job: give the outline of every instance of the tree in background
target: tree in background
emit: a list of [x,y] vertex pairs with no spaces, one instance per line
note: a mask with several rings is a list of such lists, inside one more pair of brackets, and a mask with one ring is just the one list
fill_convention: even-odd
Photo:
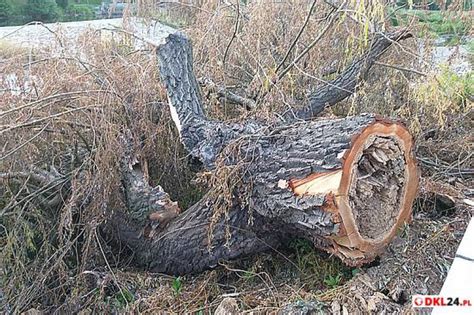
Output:
[[69,0],[56,0],[56,4],[60,7],[65,10],[68,6],[69,4]]
[[65,13],[63,19],[65,21],[75,21],[90,20],[94,18],[95,17],[93,9],[88,5],[84,4],[70,4],[65,11]]
[[9,18],[12,12],[12,10],[11,5],[6,1],[8,0],[0,0],[0,26],[4,26],[8,25]]
[[25,6],[24,11],[30,21],[52,22],[57,21],[60,15],[59,8],[54,0],[28,0]]

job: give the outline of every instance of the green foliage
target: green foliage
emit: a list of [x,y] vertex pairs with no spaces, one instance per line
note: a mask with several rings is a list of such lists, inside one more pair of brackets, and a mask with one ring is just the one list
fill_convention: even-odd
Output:
[[54,22],[58,20],[60,16],[60,10],[55,1],[53,0],[28,0],[24,8],[25,15],[27,16],[29,21]]
[[57,5],[62,8],[65,9],[67,8],[69,4],[69,0],[56,0]]
[[[453,4],[454,0],[449,0],[441,2],[436,3],[435,1],[413,0],[397,0],[396,3],[398,7],[412,8],[412,7],[416,6],[416,8],[420,8],[428,10],[433,10],[448,9]],[[462,3],[462,10],[472,10],[472,0],[464,0],[462,1],[456,1],[456,6]]]
[[61,22],[74,21],[91,20],[95,18],[95,7],[101,4],[101,0],[78,0],[74,1],[68,0],[21,0],[17,1],[11,0],[0,0],[0,26],[21,25],[33,21],[50,22],[63,21]]
[[351,279],[354,271],[348,268],[338,259],[330,257],[326,257],[317,251],[314,247],[311,242],[301,239],[296,239],[290,242],[289,247],[295,251],[296,260],[296,264],[302,276],[306,277],[305,281],[310,281],[309,279],[313,280],[315,285],[320,287],[322,283],[328,286],[327,282],[330,281],[332,287],[341,284],[343,280]]
[[181,277],[178,277],[173,280],[172,285],[173,293],[176,295],[174,296],[179,296],[182,290],[182,284]]
[[342,279],[342,275],[340,274],[335,275],[337,276],[328,275],[324,280],[324,284],[330,288],[334,288],[340,285]]
[[67,7],[67,8],[65,12],[65,20],[68,21],[78,21],[89,20],[94,19],[95,15],[94,14],[93,8],[89,5],[83,4],[72,4]]
[[453,72],[447,65],[443,65],[440,72],[431,74],[422,79],[411,92],[412,101],[408,106],[404,106],[399,110],[399,114],[409,123],[409,127],[413,133],[418,134],[422,129],[423,124],[435,124],[442,130],[449,128],[453,115],[460,116],[466,116],[472,109],[472,101],[474,90],[474,79],[472,71],[462,75]]
[[463,75],[459,75],[452,71],[447,67],[443,67],[441,73],[438,77],[439,86],[446,96],[451,99],[463,108],[474,95],[474,76],[472,71]]
[[241,278],[247,282],[251,283],[255,280],[258,280],[258,275],[257,277],[258,271],[258,267],[255,263],[245,270],[243,270],[241,275],[240,276]]
[[118,308],[121,309],[125,308],[128,304],[132,303],[135,299],[134,295],[128,290],[125,288],[121,288],[121,291],[117,292],[115,296],[115,303]]
[[21,1],[5,0],[0,0],[0,26],[6,26],[24,24],[26,21],[24,14],[24,8],[26,0]]
[[8,20],[12,13],[12,8],[10,4],[7,0],[0,0],[0,26],[3,26],[8,25]]
[[444,35],[454,35],[458,37],[469,34],[469,32],[472,26],[472,19],[467,15],[457,13],[437,11],[413,10],[392,10],[390,17],[392,25],[397,26],[410,24],[413,19],[416,19],[418,23],[427,28],[428,32],[437,36]]

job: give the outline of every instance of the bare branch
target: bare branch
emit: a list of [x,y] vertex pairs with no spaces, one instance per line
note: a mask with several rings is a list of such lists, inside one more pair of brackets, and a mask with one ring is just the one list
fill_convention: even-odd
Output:
[[393,43],[413,36],[405,30],[398,31],[388,34],[377,34],[372,41],[368,51],[358,58],[353,61],[351,65],[344,70],[337,78],[318,88],[308,96],[310,102],[300,109],[293,112],[288,112],[283,115],[286,119],[301,119],[305,120],[310,119],[316,116],[327,107],[335,104],[343,100],[353,94],[356,90],[357,86],[367,78],[369,71],[374,64]]
[[207,87],[211,92],[216,93],[220,97],[225,98],[225,100],[235,104],[241,105],[248,110],[254,109],[257,103],[252,99],[241,96],[234,93],[223,87],[221,87],[216,84],[209,79],[203,79],[199,83]]
[[304,22],[299,32],[290,46],[287,51],[284,57],[277,67],[275,71],[276,74],[284,64],[288,58],[291,52],[296,45],[299,39],[307,26],[311,16],[314,8],[318,0],[314,0],[312,4]]
[[389,64],[384,63],[380,62],[375,62],[376,65],[380,65],[381,66],[395,69],[401,71],[405,72],[414,73],[423,76],[427,76],[427,74],[423,72],[418,71],[414,69],[405,68],[400,66]]

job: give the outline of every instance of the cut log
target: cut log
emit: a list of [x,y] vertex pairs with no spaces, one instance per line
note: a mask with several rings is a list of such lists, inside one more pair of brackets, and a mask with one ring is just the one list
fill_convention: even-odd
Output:
[[[265,250],[277,246],[289,238],[304,238],[312,241],[315,246],[338,256],[347,264],[358,265],[373,260],[393,238],[401,226],[409,220],[418,184],[418,175],[412,151],[413,143],[408,131],[399,123],[381,120],[372,115],[363,115],[344,119],[315,121],[270,129],[264,129],[236,140],[230,146],[239,148],[233,153],[226,156],[227,165],[222,167],[239,167],[238,175],[226,181],[243,183],[234,189],[226,214],[219,217],[211,232],[210,226],[220,202],[211,192],[198,203],[180,215],[154,237],[146,238],[141,227],[133,227],[121,216],[116,217],[115,227],[120,239],[135,249],[139,263],[154,271],[175,274],[194,273],[216,265],[220,259],[231,259]],[[137,244],[143,242],[137,251]]]
[[[137,165],[123,169],[124,190],[127,194],[129,209],[137,209],[132,205],[140,201],[140,213],[145,213],[148,221],[132,220],[128,213],[117,213],[111,217],[111,225],[107,227],[118,240],[133,250],[137,264],[153,271],[174,274],[197,272],[217,265],[220,260],[232,259],[276,247],[290,238],[306,238],[317,247],[338,256],[347,264],[358,265],[372,261],[393,238],[397,232],[411,217],[411,208],[418,186],[418,174],[413,153],[413,142],[406,128],[400,123],[379,118],[369,114],[339,119],[308,121],[275,126],[254,122],[228,124],[210,120],[204,114],[199,88],[192,70],[191,44],[183,34],[173,32],[157,50],[161,77],[167,89],[172,114],[184,145],[193,157],[214,174],[212,178],[213,187],[199,202],[180,214],[167,195],[157,188],[151,191]],[[153,233],[149,233],[151,220],[163,218],[169,220],[153,226]],[[144,201],[136,190],[144,187]]]

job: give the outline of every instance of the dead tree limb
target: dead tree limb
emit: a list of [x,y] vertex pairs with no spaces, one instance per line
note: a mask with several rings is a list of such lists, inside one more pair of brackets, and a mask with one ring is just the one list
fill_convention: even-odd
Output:
[[284,117],[288,120],[299,119],[307,120],[315,117],[327,107],[334,105],[355,93],[358,86],[367,79],[370,69],[389,47],[395,42],[412,37],[412,35],[405,30],[401,30],[388,34],[379,34],[374,37],[367,52],[360,57],[354,60],[349,67],[344,70],[337,78],[318,88],[308,95],[309,103],[299,109],[286,113]]
[[[357,265],[373,260],[393,238],[401,226],[410,219],[412,203],[418,187],[418,174],[413,153],[413,141],[403,124],[369,115],[363,115],[341,119],[309,121],[273,126],[253,122],[228,124],[208,119],[204,113],[199,87],[192,71],[191,43],[181,33],[171,33],[157,49],[161,77],[167,89],[171,111],[185,148],[207,168],[215,172],[214,186],[200,201],[175,217],[177,211],[167,195],[161,189],[149,190],[139,165],[135,164],[131,154],[124,160],[133,161],[124,169],[123,176],[129,211],[135,209],[137,202],[144,206],[137,207],[148,216],[145,221],[130,220],[130,214],[119,212],[111,217],[109,226],[116,238],[134,251],[137,264],[158,272],[181,274],[200,271],[215,266],[219,260],[236,258],[277,246],[290,237],[301,237],[312,241],[315,246],[336,255],[348,264]],[[339,83],[354,90],[357,80],[354,76],[362,76],[388,44],[381,40],[372,45],[372,53],[368,53],[362,63],[356,64],[342,75]],[[156,217],[159,225],[150,232],[150,226]],[[145,202],[140,201],[140,190],[144,190]],[[162,217],[171,218],[169,222],[161,222]],[[311,108],[305,118],[314,114]],[[174,211],[172,216],[166,211]]]
[[112,219],[120,240],[136,251],[139,262],[154,271],[175,274],[195,272],[214,266],[222,259],[231,259],[244,255],[258,252],[277,245],[289,237],[301,237],[311,240],[315,246],[335,254],[349,264],[356,265],[373,260],[395,235],[397,231],[410,217],[411,205],[416,193],[418,177],[412,153],[412,140],[405,128],[397,123],[381,121],[370,115],[337,120],[310,122],[261,131],[238,141],[238,151],[228,158],[228,164],[235,160],[242,164],[240,178],[243,188],[236,188],[232,193],[228,214],[220,218],[210,234],[210,226],[219,200],[209,195],[171,221],[169,225],[148,239],[145,227],[134,228],[119,216]]

